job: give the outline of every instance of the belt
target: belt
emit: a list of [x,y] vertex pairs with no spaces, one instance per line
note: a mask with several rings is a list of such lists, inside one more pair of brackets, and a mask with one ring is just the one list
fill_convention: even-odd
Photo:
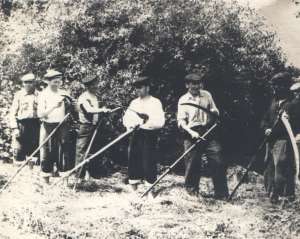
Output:
[[82,123],[84,122],[79,122],[80,125],[92,126],[96,126],[98,124],[94,124],[90,122],[86,122]]
[[20,123],[25,123],[34,121],[38,122],[39,120],[39,118],[26,118],[24,119],[17,119],[17,122]]

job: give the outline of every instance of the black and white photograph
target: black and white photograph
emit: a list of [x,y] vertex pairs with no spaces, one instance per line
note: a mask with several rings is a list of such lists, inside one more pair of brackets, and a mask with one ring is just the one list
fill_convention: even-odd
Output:
[[296,0],[0,0],[0,239],[300,239],[300,1]]

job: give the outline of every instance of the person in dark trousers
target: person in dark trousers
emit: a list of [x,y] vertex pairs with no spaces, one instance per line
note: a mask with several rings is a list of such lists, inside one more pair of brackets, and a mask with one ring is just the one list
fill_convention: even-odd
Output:
[[145,76],[138,78],[133,84],[136,90],[138,97],[131,102],[123,117],[123,124],[128,129],[132,129],[138,126],[140,127],[133,134],[130,139],[128,150],[128,171],[129,183],[134,190],[136,190],[138,185],[144,180],[149,187],[155,182],[157,175],[155,151],[157,142],[158,130],[164,126],[165,120],[164,112],[160,100],[150,95],[150,79]]
[[264,174],[266,189],[270,198],[271,203],[279,203],[279,196],[286,197],[289,201],[293,201],[295,198],[295,182],[296,164],[294,154],[294,150],[292,146],[291,139],[286,128],[280,119],[272,131],[272,127],[278,117],[282,117],[282,113],[288,118],[294,135],[299,133],[300,120],[299,113],[299,100],[295,99],[293,100],[289,89],[292,82],[291,76],[286,72],[281,72],[272,77],[271,81],[274,92],[274,96],[269,109],[264,117],[261,125],[265,133],[265,135],[269,137],[269,144],[270,150],[269,157]]
[[[48,85],[40,94],[38,104],[38,115],[42,121],[40,142],[47,138],[50,133],[55,129],[64,118],[68,112],[66,110],[71,103],[65,96],[69,96],[68,92],[60,88],[62,83],[62,73],[55,70],[49,70],[44,77],[47,81]],[[56,164],[58,171],[61,175],[71,169],[70,148],[70,141],[69,127],[65,120],[64,122],[46,144],[42,147],[40,152],[41,160],[41,168],[45,182],[49,184],[49,179],[54,170],[54,164]]]
[[[92,78],[85,78],[82,82],[85,87],[85,91],[79,96],[77,106],[79,114],[79,121],[80,125],[76,145],[76,165],[80,163],[84,160],[84,156],[92,138],[94,132],[101,117],[100,113],[106,113],[110,112],[110,109],[103,107],[99,107],[99,102],[96,94],[98,90],[98,82],[96,77]],[[95,169],[91,168],[93,164],[90,163],[83,166],[78,175],[81,181],[85,178],[87,181],[90,176],[90,171]],[[102,133],[98,131],[93,144],[90,150],[89,155],[93,153],[97,150],[96,144],[97,140]],[[99,144],[98,147],[99,150]]]
[[37,113],[38,93],[35,88],[35,77],[32,73],[28,73],[21,78],[22,84],[22,89],[17,92],[14,97],[10,111],[10,126],[12,129],[12,147],[14,150],[14,162],[19,163],[25,160],[27,156],[31,155],[38,146],[39,140],[39,131],[40,125]]
[[[212,114],[220,114],[210,93],[203,89],[203,84],[204,74],[189,74],[185,77],[187,93],[180,97],[178,104],[178,112],[177,116],[178,126],[185,132],[184,145],[184,149],[186,150],[194,144],[197,139],[212,125]],[[214,136],[216,134],[212,133],[212,135],[208,135],[206,141],[201,143],[192,151],[188,154],[185,160],[185,188],[189,194],[197,196],[199,191],[199,183],[201,175],[201,166],[202,156],[204,153],[212,169],[212,178],[214,186],[215,198],[218,199],[225,200],[228,196],[228,190],[225,165],[222,158],[222,149],[220,144]],[[203,107],[208,110],[211,114],[195,107],[187,105],[180,105],[184,103],[193,103]]]
[[[300,84],[299,79],[297,82],[292,85],[290,89],[293,94],[293,99],[292,99],[289,113],[290,113],[291,122],[293,123],[293,128],[295,136],[296,141],[298,146],[298,150],[300,151]],[[295,124],[295,122],[299,122],[299,124]]]

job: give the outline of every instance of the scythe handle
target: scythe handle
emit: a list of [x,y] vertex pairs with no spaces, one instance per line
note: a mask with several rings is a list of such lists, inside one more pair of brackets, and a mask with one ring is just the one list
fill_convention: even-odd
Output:
[[68,117],[71,114],[69,113],[65,115],[65,116],[62,120],[44,140],[38,147],[24,162],[16,171],[1,189],[0,192],[1,193],[3,192],[12,181],[19,173],[27,164],[36,153],[45,145],[63,123]]
[[152,190],[155,186],[156,185],[172,170],[187,154],[195,148],[198,144],[204,140],[205,140],[205,138],[216,126],[217,128],[218,123],[216,123],[210,127],[198,140],[183,153],[168,169],[152,184],[141,196],[141,198],[142,198]]
[[105,146],[89,157],[87,158],[76,166],[71,170],[63,177],[62,177],[51,186],[51,188],[58,184],[60,182],[64,179],[68,177],[80,168],[85,164],[89,162],[92,159],[98,156],[115,144],[130,134],[134,131],[138,129],[138,126],[137,128],[131,129],[122,134],[111,142]]

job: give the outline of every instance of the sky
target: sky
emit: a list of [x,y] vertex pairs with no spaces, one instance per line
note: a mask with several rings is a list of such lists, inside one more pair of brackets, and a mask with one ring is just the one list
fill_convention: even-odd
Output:
[[[279,43],[283,50],[286,56],[289,63],[295,66],[300,68],[300,18],[296,18],[297,9],[292,0],[238,0],[239,4],[248,5],[256,9],[261,15],[265,17],[266,22],[269,26],[271,30],[275,30],[277,32],[279,39]],[[228,0],[226,1],[232,1]]]

